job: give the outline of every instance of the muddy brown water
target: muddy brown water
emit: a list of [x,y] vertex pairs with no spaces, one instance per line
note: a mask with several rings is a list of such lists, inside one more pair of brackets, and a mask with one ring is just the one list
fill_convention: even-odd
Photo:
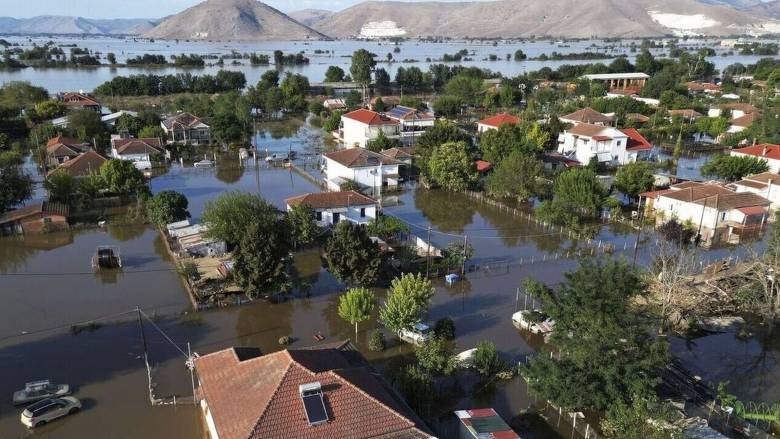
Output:
[[[253,302],[247,305],[190,313],[189,301],[154,229],[113,217],[106,229],[87,229],[44,235],[0,238],[0,293],[4,300],[0,315],[0,437],[94,438],[97,432],[110,431],[112,437],[201,437],[202,431],[198,409],[189,405],[151,407],[142,351],[142,343],[135,313],[109,319],[98,326],[74,332],[70,323],[118,314],[140,306],[177,345],[173,346],[147,321],[144,325],[156,397],[191,396],[190,376],[184,365],[187,343],[199,354],[234,346],[259,346],[265,353],[280,349],[278,339],[286,334],[294,337],[293,348],[314,344],[313,334],[320,331],[328,341],[354,338],[354,328],[337,316],[338,295],[344,288],[323,268],[317,251],[299,252],[294,261],[299,274],[312,282],[308,294],[297,292],[284,303]],[[402,193],[385,195],[385,211],[411,224],[412,232],[424,237],[431,225],[433,245],[442,247],[467,235],[476,252],[466,279],[451,286],[436,280],[436,293],[425,320],[432,322],[450,316],[456,325],[455,352],[471,349],[482,340],[493,340],[506,360],[513,363],[541,348],[541,340],[513,328],[510,315],[525,302],[516,292],[522,280],[529,276],[551,284],[560,282],[563,273],[576,268],[577,258],[552,258],[585,245],[462,195],[411,187]],[[777,337],[760,335],[742,340],[731,334],[720,334],[691,340],[672,339],[672,349],[697,373],[714,382],[730,378],[739,397],[774,402],[780,394]],[[207,201],[233,188],[259,194],[281,209],[285,198],[319,188],[290,170],[249,162],[240,167],[235,157],[219,157],[215,169],[199,169],[175,165],[152,181],[152,191],[174,189],[187,195],[194,220],[199,218]],[[44,378],[71,384],[85,405],[84,411],[29,433],[19,422],[20,409],[10,406],[11,394],[27,381]],[[455,394],[446,410],[494,406],[507,421],[532,406],[544,406],[528,394],[523,380],[517,379],[479,387],[480,392]],[[367,351],[368,334],[377,327],[376,316],[360,325],[356,343],[367,358],[381,368],[414,351],[411,346],[394,342],[382,353]],[[316,147],[305,124],[297,124],[276,137],[269,131],[259,143],[281,151],[293,147],[304,153]],[[120,245],[125,266],[121,273],[93,275],[89,262],[96,245]],[[620,243],[636,239],[633,229],[612,225],[603,227],[597,238],[614,244],[622,256],[633,258],[631,246],[624,252]],[[522,437],[556,437],[549,429],[534,425]],[[640,266],[648,262],[651,250],[641,246],[637,257]],[[571,432],[562,426],[560,435],[571,438]],[[376,289],[380,303],[386,292]]]

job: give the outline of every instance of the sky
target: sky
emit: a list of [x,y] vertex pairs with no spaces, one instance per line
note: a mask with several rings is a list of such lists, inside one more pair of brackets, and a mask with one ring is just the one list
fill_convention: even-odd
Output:
[[[0,0],[0,16],[8,16],[18,18],[26,18],[41,15],[52,15],[79,16],[89,18],[158,18],[177,13],[202,1],[203,0]],[[361,0],[268,0],[264,2],[284,12],[289,12],[308,8],[325,9],[337,11],[361,2]],[[439,0],[443,1],[455,1],[453,0]]]

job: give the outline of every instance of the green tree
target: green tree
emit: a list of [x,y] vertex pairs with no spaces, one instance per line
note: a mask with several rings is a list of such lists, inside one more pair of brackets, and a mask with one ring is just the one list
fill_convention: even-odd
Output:
[[461,97],[446,95],[442,95],[433,102],[433,108],[436,114],[447,117],[452,117],[456,116],[460,113],[463,103]]
[[503,124],[496,130],[489,130],[481,134],[479,144],[482,154],[483,159],[497,165],[514,151],[519,151],[525,154],[534,154],[543,151],[546,142],[548,138],[538,125],[529,126],[510,124]]
[[424,277],[419,273],[416,275],[411,273],[407,273],[395,278],[391,281],[390,294],[400,294],[407,295],[413,298],[417,308],[422,311],[427,310],[434,295],[435,291],[430,280]]
[[438,337],[434,337],[415,350],[415,354],[417,359],[417,364],[431,374],[437,376],[448,376],[457,368],[457,357],[454,356],[450,344]]
[[476,104],[478,96],[483,89],[483,80],[479,77],[472,76],[464,74],[459,74],[450,79],[446,84],[444,88],[445,94],[459,98],[465,103],[470,104]]
[[476,166],[469,152],[469,145],[465,142],[447,142],[436,147],[433,151],[427,165],[428,175],[431,181],[445,189],[455,191],[461,191],[467,189],[477,182],[478,178],[478,174],[476,170]]
[[393,383],[398,389],[413,411],[423,417],[427,417],[431,416],[437,393],[433,380],[429,374],[421,367],[415,364],[410,364],[403,367],[399,373],[394,378]]
[[[435,148],[447,142],[466,142],[469,146],[471,143],[471,137],[452,122],[439,120],[435,122],[434,126],[426,130],[417,140],[416,153],[420,155],[423,163],[427,162]],[[469,148],[470,153],[472,148]]]
[[337,66],[329,66],[325,73],[325,82],[342,82],[344,79],[345,73],[343,69]]
[[187,198],[182,194],[175,191],[161,191],[146,202],[146,216],[151,223],[161,228],[168,224],[188,218],[190,215],[187,210],[188,204]]
[[74,133],[79,140],[89,142],[96,140],[99,142],[106,136],[106,129],[101,120],[100,114],[95,111],[85,109],[70,112],[68,116],[68,129]]
[[390,292],[379,312],[379,319],[383,325],[397,335],[404,329],[407,329],[420,322],[420,309],[415,298],[411,295],[400,293],[394,293]]
[[67,172],[58,171],[49,175],[43,184],[49,195],[49,200],[66,203],[69,203],[77,188],[77,183],[73,176]]
[[651,164],[644,162],[633,162],[625,165],[619,168],[616,175],[614,183],[615,188],[622,192],[632,199],[636,199],[639,193],[645,192],[652,189],[655,182],[655,178],[653,173],[654,169]]
[[387,215],[381,215],[374,219],[370,220],[367,225],[368,233],[372,236],[377,236],[386,240],[394,238],[398,233],[410,233],[410,228],[402,221],[395,217]]
[[616,403],[629,403],[633,400],[653,395],[661,373],[670,358],[666,341],[653,338],[645,322],[631,306],[633,300],[646,295],[645,285],[634,270],[623,260],[586,260],[581,262],[577,270],[566,274],[563,281],[555,291],[531,279],[525,281],[525,288],[536,297],[541,297],[544,304],[543,311],[556,322],[550,340],[562,354],[558,358],[542,355],[534,359],[523,369],[531,387],[543,398],[568,409],[583,409],[604,410]]
[[108,64],[113,65],[117,64],[117,61],[116,56],[113,52],[109,52],[106,56],[106,57]]
[[138,138],[156,138],[160,139],[165,140],[166,136],[164,131],[161,126],[157,125],[152,126],[146,126],[142,128],[138,131]]
[[767,161],[759,157],[747,156],[733,156],[725,154],[720,154],[712,158],[701,167],[701,173],[705,176],[714,176],[731,182],[739,180],[747,176],[757,174],[768,171],[768,166]]
[[381,259],[378,247],[368,236],[365,226],[359,225],[346,221],[337,223],[332,235],[327,241],[325,247],[326,259],[330,271],[337,279],[350,285],[361,285],[365,286],[373,284],[378,278]]
[[12,159],[13,156],[19,154],[9,151],[0,153],[0,213],[4,212],[14,207],[32,196],[32,178],[27,174],[23,172],[17,161]]
[[514,60],[517,61],[522,61],[527,59],[527,55],[521,50],[519,49],[515,51],[514,56]]
[[316,240],[320,233],[320,229],[316,222],[315,213],[314,209],[310,205],[304,204],[299,204],[291,208],[287,214],[287,221],[293,245],[294,248],[311,244]]
[[545,201],[537,210],[537,214],[546,221],[577,228],[579,218],[591,218],[597,215],[604,201],[606,191],[596,175],[590,168],[576,168],[564,172],[558,176],[553,186],[554,197],[552,201]]
[[539,191],[539,178],[543,175],[544,169],[543,163],[532,156],[519,151],[513,151],[495,167],[493,172],[487,177],[486,188],[488,193],[492,196],[502,198],[514,198],[521,202],[529,199]]
[[100,173],[107,187],[112,193],[125,195],[126,194],[132,194],[142,192],[147,189],[143,173],[134,166],[133,162],[127,160],[117,159],[111,159],[103,163],[100,169]]
[[387,137],[384,133],[384,131],[380,130],[376,138],[369,140],[366,144],[366,149],[371,151],[378,152],[396,147],[401,147],[401,142],[397,139],[392,139]]
[[668,404],[657,401],[653,396],[647,399],[637,398],[630,403],[619,402],[610,406],[601,424],[605,437],[611,439],[682,439],[682,431],[671,423],[675,421],[674,411]]
[[309,82],[307,77],[299,74],[287,74],[280,84],[279,89],[281,92],[284,108],[293,111],[303,111],[306,107],[305,95],[309,92]]
[[451,269],[461,267],[463,264],[474,256],[474,248],[469,244],[465,244],[461,242],[450,242],[442,252],[443,260],[445,266]]
[[39,103],[35,105],[35,113],[36,117],[40,120],[50,120],[61,116],[65,114],[66,110],[65,106],[61,102],[57,100],[48,100]]
[[341,318],[355,326],[355,337],[357,340],[358,334],[358,323],[362,322],[369,319],[373,310],[375,301],[374,294],[368,289],[360,287],[350,289],[339,297],[338,313]]
[[106,185],[105,181],[100,173],[95,170],[88,175],[79,179],[78,182],[78,191],[86,197],[93,198],[97,196],[101,190],[106,189]]
[[478,373],[484,376],[491,376],[499,372],[504,369],[505,365],[501,359],[494,343],[489,341],[483,341],[478,343],[473,358],[473,364]]
[[328,117],[323,123],[322,127],[323,131],[328,132],[332,132],[339,128],[340,120],[341,122],[341,116],[345,113],[342,111],[335,111],[328,116]]
[[230,191],[213,200],[206,203],[202,217],[203,223],[208,226],[210,236],[225,241],[230,245],[237,245],[252,221],[271,224],[280,216],[278,210],[257,195],[236,191]]
[[257,298],[262,294],[282,287],[285,280],[286,258],[289,252],[288,239],[284,234],[285,228],[278,216],[269,217],[267,216],[250,219],[248,226],[240,231],[240,237],[233,253],[234,264],[233,275],[237,283],[248,297]]

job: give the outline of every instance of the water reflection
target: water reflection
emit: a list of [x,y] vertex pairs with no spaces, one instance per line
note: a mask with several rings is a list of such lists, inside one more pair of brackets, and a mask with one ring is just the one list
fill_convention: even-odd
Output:
[[462,194],[439,190],[427,190],[419,186],[414,192],[414,207],[428,219],[433,226],[440,231],[460,234],[464,232],[465,228],[473,222],[473,217],[476,212],[476,206],[474,200],[469,199]]

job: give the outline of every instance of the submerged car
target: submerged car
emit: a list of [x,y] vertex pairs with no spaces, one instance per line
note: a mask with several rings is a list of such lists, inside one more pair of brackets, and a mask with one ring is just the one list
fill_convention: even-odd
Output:
[[512,317],[512,321],[515,327],[527,330],[534,334],[545,335],[552,332],[555,322],[545,314],[537,310],[525,310],[514,313]]
[[66,384],[53,384],[48,380],[41,380],[39,381],[29,382],[25,384],[25,388],[19,391],[14,392],[13,397],[13,404],[16,405],[28,404],[34,402],[47,398],[58,397],[64,396],[70,394],[70,387]]
[[27,407],[21,414],[21,422],[29,428],[35,428],[62,417],[76,413],[82,408],[82,404],[76,397],[69,396],[58,398],[48,398],[35,403]]
[[433,329],[429,325],[422,323],[418,323],[410,328],[400,330],[399,337],[403,340],[416,345],[420,345],[430,340],[433,336]]

